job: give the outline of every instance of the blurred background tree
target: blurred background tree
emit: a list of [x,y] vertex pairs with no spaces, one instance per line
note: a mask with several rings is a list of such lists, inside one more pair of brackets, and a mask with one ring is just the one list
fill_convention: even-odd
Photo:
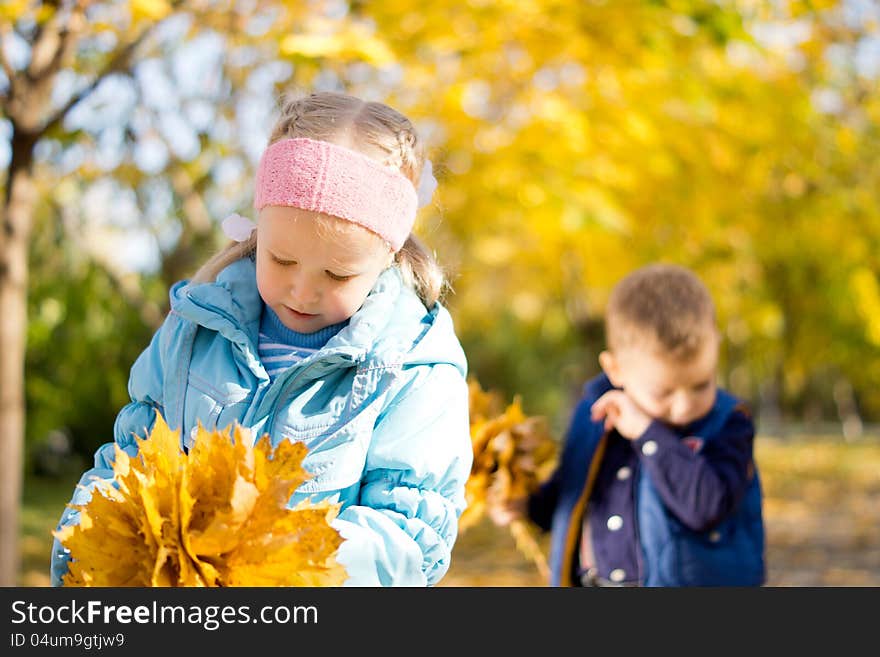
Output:
[[415,119],[441,182],[433,205],[423,210],[416,229],[450,270],[454,291],[447,299],[475,376],[485,387],[522,395],[525,412],[547,415],[560,433],[581,383],[599,369],[595,359],[604,342],[602,312],[610,287],[630,269],[656,259],[694,267],[714,292],[726,341],[721,383],[754,403],[763,431],[833,421],[855,436],[879,416],[880,338],[880,183],[880,9],[876,3],[737,0],[695,1],[472,0],[466,4],[446,2],[317,0],[310,2],[136,0],[120,2],[14,0],[0,7],[0,160],[4,167],[0,265],[0,582],[11,582],[22,467],[58,469],[59,458],[86,458],[112,435],[113,417],[126,399],[127,370],[165,314],[169,283],[189,275],[220,242],[218,223],[231,210],[249,214],[252,173],[273,121],[277,95],[288,90],[336,89],[391,103]]

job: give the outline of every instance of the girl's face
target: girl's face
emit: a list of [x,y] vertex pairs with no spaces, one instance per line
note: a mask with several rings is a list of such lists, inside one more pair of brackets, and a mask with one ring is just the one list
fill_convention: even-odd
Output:
[[260,213],[257,230],[256,262],[257,284],[262,300],[272,308],[287,328],[302,333],[311,333],[348,319],[360,308],[382,271],[390,265],[393,255],[386,243],[379,237],[366,229],[347,221],[293,207],[267,206]]

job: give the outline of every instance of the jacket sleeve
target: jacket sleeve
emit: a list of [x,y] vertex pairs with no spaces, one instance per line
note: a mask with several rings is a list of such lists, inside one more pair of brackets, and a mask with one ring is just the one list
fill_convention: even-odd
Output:
[[[665,505],[684,525],[695,531],[704,531],[714,526],[733,510],[742,498],[750,482],[753,453],[754,426],[750,416],[738,409],[729,416],[716,437],[691,446],[660,422],[654,421],[641,437],[631,443],[639,456],[641,466],[646,470]],[[644,448],[649,441],[655,443],[649,448]]]
[[561,479],[561,467],[557,466],[551,477],[538,488],[527,500],[527,516],[543,531],[550,531],[552,524],[552,516],[558,499]]
[[563,478],[563,469],[568,466],[574,457],[571,454],[577,446],[578,442],[584,440],[583,433],[590,430],[590,421],[591,408],[594,398],[590,397],[583,397],[576,407],[567,430],[561,456],[558,461],[558,465],[550,478],[544,483],[529,497],[527,509],[529,518],[544,531],[550,531],[553,517],[559,498],[561,482]]
[[[79,524],[80,512],[71,506],[86,504],[91,498],[94,489],[100,481],[113,478],[113,465],[117,446],[131,456],[138,454],[135,436],[144,437],[151,431],[157,411],[164,414],[162,404],[162,392],[163,370],[160,345],[162,328],[154,336],[150,344],[138,358],[132,367],[129,379],[129,393],[132,401],[121,409],[114,423],[114,441],[103,444],[95,453],[93,467],[82,475],[75,489],[70,503],[65,507],[56,529]],[[54,538],[51,556],[50,582],[54,586],[63,586],[63,577],[68,572],[69,552],[58,540]]]
[[472,461],[469,421],[468,387],[460,371],[449,365],[434,365],[408,383],[379,417],[368,449],[358,504],[346,507],[333,523],[345,540],[339,549],[338,560],[346,567],[349,577],[345,586],[423,586],[436,584],[447,572],[458,530],[458,520],[466,505],[464,491]]

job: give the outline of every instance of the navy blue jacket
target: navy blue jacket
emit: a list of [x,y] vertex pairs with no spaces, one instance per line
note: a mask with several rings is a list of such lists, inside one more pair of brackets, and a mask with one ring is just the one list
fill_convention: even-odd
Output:
[[596,575],[609,581],[646,586],[756,586],[765,582],[764,533],[760,480],[753,458],[754,425],[744,404],[721,389],[709,414],[685,427],[675,429],[655,420],[637,440],[629,441],[613,430],[606,432],[602,421],[591,421],[591,405],[613,386],[603,373],[584,385],[584,395],[575,410],[557,471],[529,500],[529,517],[546,531],[551,531],[550,561],[552,586],[580,585],[582,568],[578,558],[584,517],[587,509]]

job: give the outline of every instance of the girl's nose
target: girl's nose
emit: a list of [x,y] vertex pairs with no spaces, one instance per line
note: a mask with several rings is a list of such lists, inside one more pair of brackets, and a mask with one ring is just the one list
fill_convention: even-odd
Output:
[[[319,287],[315,282],[308,279],[308,277],[302,276],[297,278],[291,285],[290,293],[292,298],[300,305],[306,306],[317,301],[320,295]],[[304,307],[299,309],[305,311]]]

